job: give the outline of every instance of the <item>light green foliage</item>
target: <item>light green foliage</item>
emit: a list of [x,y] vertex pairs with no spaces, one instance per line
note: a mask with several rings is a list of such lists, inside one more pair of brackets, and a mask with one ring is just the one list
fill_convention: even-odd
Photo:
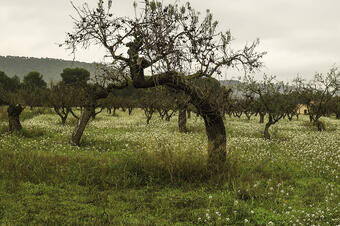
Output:
[[271,128],[274,132],[270,141],[262,138],[262,126],[258,122],[258,118],[254,117],[249,121],[245,119],[227,118],[225,122],[227,130],[227,161],[224,175],[219,177],[211,176],[205,167],[207,142],[202,120],[193,116],[188,122],[189,133],[179,133],[176,118],[169,122],[155,118],[146,126],[142,110],[135,110],[131,116],[124,112],[118,111],[116,117],[101,112],[95,121],[91,121],[85,132],[81,147],[71,147],[68,142],[75,123],[68,121],[64,127],[59,122],[58,116],[49,113],[29,115],[29,110],[22,112],[24,132],[17,134],[5,133],[7,122],[0,118],[0,224],[10,225],[17,224],[86,224],[109,225],[285,225],[301,224],[340,225],[340,149],[340,121],[333,118],[323,118],[329,129],[323,133],[308,128],[308,116],[300,116],[299,121],[281,120]]

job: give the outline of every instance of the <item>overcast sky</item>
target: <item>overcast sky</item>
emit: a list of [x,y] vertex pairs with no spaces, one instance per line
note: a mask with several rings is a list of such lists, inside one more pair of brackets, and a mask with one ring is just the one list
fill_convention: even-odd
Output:
[[[288,81],[294,78],[298,74],[305,78],[311,78],[315,72],[326,72],[334,65],[340,66],[340,0],[334,0],[196,0],[191,0],[192,5],[198,10],[202,12],[209,8],[220,23],[220,27],[225,30],[230,30],[235,39],[233,45],[237,48],[260,37],[261,44],[258,50],[269,52],[264,58],[265,67],[258,73],[257,77],[264,73],[276,75],[280,80]],[[0,55],[44,57],[67,59],[73,59],[73,55],[56,45],[65,39],[65,33],[72,30],[72,21],[69,15],[75,15],[69,0],[0,0]],[[77,52],[76,60],[89,62],[102,61],[103,53],[97,47],[86,51]],[[132,0],[113,0],[113,13],[120,15],[133,15]],[[98,0],[73,0],[76,5],[86,2],[94,6]],[[226,79],[233,78],[234,72],[227,72]]]

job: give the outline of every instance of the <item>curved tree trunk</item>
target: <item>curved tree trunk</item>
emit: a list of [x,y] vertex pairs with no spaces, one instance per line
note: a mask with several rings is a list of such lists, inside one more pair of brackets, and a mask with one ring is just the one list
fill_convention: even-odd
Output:
[[23,109],[21,105],[20,104],[18,105],[9,105],[8,110],[7,108],[9,123],[9,128],[10,132],[17,131],[18,131],[22,130],[22,126],[20,122],[20,114],[22,113]]
[[186,109],[180,108],[182,109],[179,109],[178,121],[179,131],[180,132],[187,132],[186,122],[187,123]]
[[[131,75],[132,73],[133,85],[137,88],[148,88],[160,85],[164,85],[175,89],[184,91],[190,98],[190,102],[197,108],[197,114],[203,117],[205,124],[206,132],[208,139],[208,166],[212,173],[222,172],[224,166],[226,161],[226,132],[222,117],[219,111],[216,107],[215,97],[203,95],[201,89],[193,84],[184,76],[172,71],[145,78],[143,68],[140,66],[132,64],[130,67]],[[130,56],[133,52],[130,47]]]
[[81,115],[77,125],[74,130],[72,134],[71,139],[70,141],[71,145],[78,146],[80,145],[80,140],[85,129],[91,117],[93,112],[93,108],[91,107],[85,107]]
[[204,122],[205,124],[206,132],[208,139],[208,168],[213,172],[221,172],[224,166],[226,159],[226,134],[225,127],[223,121],[223,117],[218,114],[214,114],[212,113],[210,114],[203,115]]
[[269,140],[271,137],[270,136],[269,129],[272,124],[273,126],[273,123],[271,122],[267,122],[265,126],[264,133],[264,138]]

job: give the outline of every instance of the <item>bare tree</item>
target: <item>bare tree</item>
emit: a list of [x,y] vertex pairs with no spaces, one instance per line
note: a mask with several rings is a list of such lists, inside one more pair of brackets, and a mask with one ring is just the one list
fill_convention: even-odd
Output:
[[230,47],[232,39],[231,32],[218,32],[218,22],[214,20],[212,14],[208,11],[203,19],[198,12],[193,9],[189,3],[182,5],[176,4],[164,5],[159,1],[143,0],[143,6],[139,12],[136,7],[136,14],[134,18],[113,16],[110,9],[111,3],[106,7],[103,0],[99,0],[98,7],[91,10],[86,3],[81,7],[74,7],[78,15],[74,20],[74,30],[68,34],[65,44],[74,51],[79,47],[87,47],[91,45],[99,45],[105,47],[114,64],[118,65],[121,71],[126,72],[136,88],[146,88],[164,85],[183,92],[190,97],[190,102],[197,108],[198,112],[204,119],[208,141],[208,164],[213,171],[218,170],[224,165],[226,158],[226,136],[224,124],[219,111],[216,107],[216,97],[220,92],[205,93],[192,81],[197,78],[210,77],[215,74],[220,74],[223,67],[235,67],[239,65],[247,71],[261,66],[260,60],[265,53],[257,53],[255,49],[259,42],[256,41],[240,50],[236,51]]
[[244,80],[244,92],[256,98],[257,104],[261,106],[260,108],[262,108],[268,116],[268,120],[265,125],[264,134],[265,139],[270,139],[269,128],[276,123],[285,116],[286,112],[287,104],[287,96],[292,92],[292,88],[282,82],[276,82],[274,76],[268,76],[264,75],[263,80],[259,81],[255,80],[252,76],[246,76]]
[[81,105],[81,101],[83,100],[82,96],[84,96],[84,91],[82,87],[76,87],[71,85],[67,85],[63,83],[62,83],[55,85],[51,84],[51,86],[50,91],[48,97],[49,103],[48,105],[53,107],[54,110],[60,118],[61,120],[62,125],[65,125],[67,119],[69,114],[71,113],[76,119],[80,118],[73,112],[72,107],[77,107]]

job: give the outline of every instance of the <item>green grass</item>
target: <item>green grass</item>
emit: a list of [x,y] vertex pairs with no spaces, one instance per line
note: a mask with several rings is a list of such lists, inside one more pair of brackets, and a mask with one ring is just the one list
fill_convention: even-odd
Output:
[[333,118],[323,118],[327,131],[320,133],[308,124],[308,118],[303,116],[291,122],[283,120],[271,128],[273,140],[267,141],[262,138],[263,125],[257,123],[259,118],[254,118],[250,121],[244,119],[226,118],[228,158],[223,175],[211,175],[206,166],[207,142],[202,119],[192,117],[188,122],[189,133],[179,134],[175,118],[166,123],[155,116],[147,126],[142,111],[135,110],[132,115],[119,111],[115,117],[102,113],[90,123],[84,134],[81,147],[71,147],[68,142],[74,126],[74,120],[70,119],[65,126],[61,125],[58,117],[46,109],[42,114],[26,109],[22,116],[23,133],[8,134],[6,118],[0,119],[0,225],[20,225],[31,224],[52,225],[56,224],[77,225],[205,225],[300,225],[340,225],[340,121]]

